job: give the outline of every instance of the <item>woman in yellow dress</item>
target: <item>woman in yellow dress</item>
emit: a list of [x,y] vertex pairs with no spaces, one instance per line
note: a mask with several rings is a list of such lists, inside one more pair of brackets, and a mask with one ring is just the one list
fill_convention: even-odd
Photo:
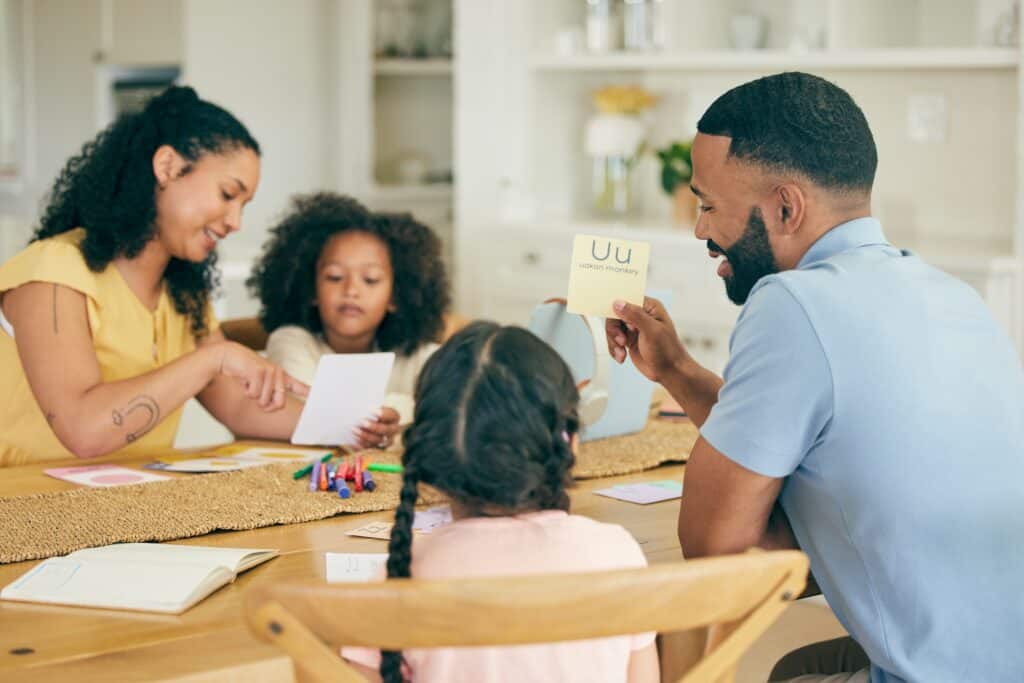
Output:
[[223,337],[209,303],[216,280],[216,245],[241,227],[242,210],[256,191],[260,173],[259,146],[242,124],[228,112],[198,97],[191,88],[173,87],[151,101],[142,112],[121,117],[68,162],[57,179],[32,243],[0,268],[0,372],[5,385],[0,397],[0,466],[59,459],[170,448],[185,401],[194,396],[237,436],[288,439],[301,411],[301,402],[289,394],[303,394],[309,389],[254,352]]

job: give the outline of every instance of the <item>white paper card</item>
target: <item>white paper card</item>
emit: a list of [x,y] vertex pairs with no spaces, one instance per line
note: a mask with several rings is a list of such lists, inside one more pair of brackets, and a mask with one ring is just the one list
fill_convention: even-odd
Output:
[[648,504],[682,497],[683,484],[677,481],[663,480],[631,484],[623,484],[604,489],[594,491],[595,494],[640,504]]
[[453,520],[450,507],[446,506],[441,506],[424,510],[416,511],[413,524],[413,530],[423,533],[428,533],[440,527],[450,524]]
[[93,487],[106,487],[123,485],[138,484],[169,479],[170,478],[148,472],[130,469],[118,466],[102,464],[104,465],[96,465],[48,469],[43,472],[52,477],[68,481],[77,484]]
[[385,571],[388,553],[370,553],[366,554],[348,553],[328,553],[326,555],[326,582],[365,582],[382,578]]
[[359,423],[373,415],[382,405],[395,357],[395,353],[369,353],[365,354],[332,354],[321,356],[310,392],[290,443],[306,445],[354,445],[353,430]]

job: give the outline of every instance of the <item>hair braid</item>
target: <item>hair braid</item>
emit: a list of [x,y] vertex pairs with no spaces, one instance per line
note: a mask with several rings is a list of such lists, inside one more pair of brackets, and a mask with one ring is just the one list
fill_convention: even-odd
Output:
[[[412,528],[415,512],[415,504],[418,497],[418,478],[414,470],[406,464],[400,496],[400,503],[396,510],[394,524],[390,535],[387,568],[388,578],[406,578],[410,577],[412,534]],[[402,683],[402,675],[401,671],[402,659],[401,651],[383,651],[379,670],[384,683]]]

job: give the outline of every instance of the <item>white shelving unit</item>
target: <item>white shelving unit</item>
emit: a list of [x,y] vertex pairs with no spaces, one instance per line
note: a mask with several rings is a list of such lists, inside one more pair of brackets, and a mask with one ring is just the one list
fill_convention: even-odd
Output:
[[453,187],[451,182],[403,183],[399,167],[403,159],[413,159],[432,175],[454,170],[453,77],[456,61],[451,58],[386,58],[374,56],[374,38],[377,4],[374,0],[347,0],[337,5],[338,62],[338,93],[337,113],[340,154],[339,191],[353,195],[375,210],[409,212],[438,232],[444,241],[450,265],[453,240]]
[[882,71],[905,70],[951,70],[994,69],[1017,70],[1020,51],[1010,48],[869,48],[858,50],[820,50],[802,53],[785,50],[699,50],[684,52],[649,54],[625,53],[568,55],[538,54],[530,59],[530,67],[537,72],[578,71],[748,71],[794,69],[807,70],[863,70]]
[[[469,314],[491,313],[524,323],[525,297],[564,286],[565,266],[540,267],[534,257],[542,240],[552,246],[567,243],[579,228],[596,225],[621,235],[648,238],[657,249],[676,250],[679,272],[714,268],[699,251],[686,248],[693,234],[671,229],[671,205],[658,184],[659,167],[653,156],[641,160],[634,173],[639,190],[636,211],[611,223],[594,215],[590,197],[591,165],[583,150],[583,127],[594,111],[591,93],[609,84],[639,84],[660,98],[647,117],[649,148],[692,137],[698,117],[716,97],[740,83],[788,69],[818,74],[847,89],[866,113],[881,158],[873,196],[874,209],[893,244],[915,251],[977,287],[1024,353],[1024,195],[1020,179],[1024,164],[1020,48],[993,45],[994,24],[1011,0],[824,0],[664,0],[661,4],[669,41],[661,52],[556,53],[557,35],[584,29],[586,5],[582,0],[456,0],[460,65],[455,66],[458,183],[455,192],[458,237],[458,307]],[[764,50],[731,50],[730,18],[741,11],[765,16],[769,28]],[[677,296],[673,315],[694,326],[705,322],[718,358],[729,333],[718,312],[694,315]],[[825,38],[820,49],[793,51],[788,46],[809,23]],[[710,279],[704,289],[687,293],[724,301],[722,283]],[[533,280],[518,289],[512,285],[516,277]]]
[[378,76],[450,76],[452,72],[452,63],[450,59],[376,59],[374,63],[374,73]]

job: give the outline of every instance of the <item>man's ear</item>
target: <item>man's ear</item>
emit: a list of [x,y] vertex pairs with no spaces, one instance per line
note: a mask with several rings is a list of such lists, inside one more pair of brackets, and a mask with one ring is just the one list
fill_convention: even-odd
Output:
[[805,216],[806,208],[806,197],[801,187],[794,183],[787,183],[777,187],[775,192],[777,205],[776,214],[780,233],[787,235],[795,234],[799,229]]
[[153,170],[158,186],[162,189],[169,182],[183,173],[184,169],[188,166],[188,162],[170,145],[161,145],[154,153],[152,161]]

